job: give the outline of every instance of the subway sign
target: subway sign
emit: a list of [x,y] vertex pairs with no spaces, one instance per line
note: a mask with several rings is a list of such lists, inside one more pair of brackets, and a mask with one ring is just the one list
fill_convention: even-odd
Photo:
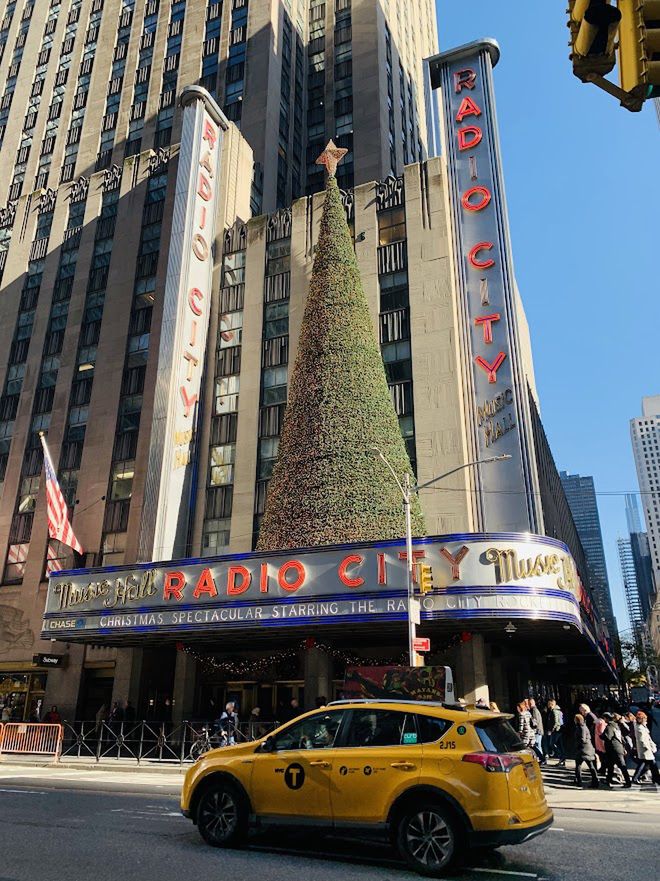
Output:
[[[62,572],[50,578],[42,637],[95,642],[116,640],[131,634],[182,636],[185,632],[211,634],[243,629],[306,627],[315,624],[405,621],[407,614],[405,541],[324,547],[264,554],[255,553],[214,558]],[[414,539],[413,560],[433,566],[434,591],[420,597],[422,620],[474,621],[497,618],[522,618],[564,622],[582,631],[581,586],[575,564],[565,545],[553,539],[538,536],[461,534]]]
[[493,41],[485,40],[443,53],[428,60],[431,88],[441,88],[441,124],[443,152],[447,163],[460,328],[464,394],[472,457],[476,460],[507,453],[512,460],[477,471],[478,492],[474,495],[480,529],[517,532],[542,530],[529,413],[528,391],[519,336],[515,282],[502,175],[491,69],[499,58],[499,49]]

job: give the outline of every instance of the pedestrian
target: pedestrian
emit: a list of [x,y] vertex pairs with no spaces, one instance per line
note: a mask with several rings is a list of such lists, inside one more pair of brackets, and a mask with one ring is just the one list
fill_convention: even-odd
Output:
[[632,779],[632,783],[639,784],[643,775],[650,770],[653,783],[657,784],[660,783],[660,773],[656,761],[657,746],[651,737],[647,724],[647,715],[642,711],[638,711],[636,718],[635,732],[636,738],[636,748],[638,759],[638,764]]
[[624,716],[614,712],[614,718],[620,729],[622,735],[622,739],[626,752],[626,756],[632,756],[634,751],[634,729],[632,723]]
[[9,722],[11,719],[12,712],[9,704],[6,704],[2,709],[2,713],[0,719],[0,721],[5,722]]
[[328,703],[326,695],[319,695],[315,701],[315,705],[317,709],[321,709],[325,707]]
[[491,712],[499,713],[500,711],[498,704],[494,701],[490,701],[489,708]]
[[236,742],[236,736],[239,722],[238,715],[235,709],[235,702],[229,701],[220,717],[218,726],[220,730],[223,743],[223,745],[234,745]]
[[61,717],[59,713],[56,705],[52,705],[50,710],[46,714],[44,718],[44,723],[53,724],[61,724]]
[[531,723],[531,715],[528,709],[525,701],[521,701],[517,706],[517,730],[520,738],[525,748],[529,748],[533,750],[535,742],[535,738]]
[[577,786],[582,786],[581,769],[581,765],[585,763],[591,775],[592,782],[591,788],[599,788],[599,783],[595,765],[596,754],[586,721],[583,715],[579,713],[574,716],[575,726],[575,782]]
[[483,697],[479,697],[475,704],[475,709],[485,710],[489,710],[489,705]]
[[549,743],[549,750],[550,754],[559,759],[558,766],[565,767],[566,763],[565,753],[562,730],[564,721],[562,712],[555,699],[548,700],[547,728]]
[[260,707],[256,706],[252,710],[250,714],[248,726],[249,738],[252,740],[256,740],[260,735],[261,728],[260,715]]
[[605,744],[602,736],[607,724],[605,718],[596,717],[594,731],[592,735],[595,749],[597,754],[599,770],[602,776],[606,776],[608,765],[605,749]]
[[296,698],[292,698],[290,702],[289,706],[285,712],[286,717],[284,721],[290,721],[296,718],[300,715],[300,711],[299,702]]
[[630,788],[632,784],[625,762],[625,747],[620,727],[612,714],[604,712],[603,717],[606,724],[602,737],[605,749],[606,781],[608,785],[612,785],[615,768],[619,769],[622,774],[625,788]]
[[537,706],[534,698],[529,698],[528,703],[532,722],[532,726],[534,733],[534,748],[541,765],[547,764],[547,762],[543,747],[544,743],[544,727],[542,715]]
[[114,701],[111,711],[109,715],[108,721],[114,723],[118,723],[123,722],[124,718],[124,712],[119,701]]

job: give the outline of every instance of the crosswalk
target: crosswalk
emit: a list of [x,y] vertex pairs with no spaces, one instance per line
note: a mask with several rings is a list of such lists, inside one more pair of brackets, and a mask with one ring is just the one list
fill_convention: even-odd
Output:
[[[561,767],[550,759],[550,763],[542,767],[543,780],[546,789],[569,790],[574,791],[578,789],[574,781],[574,773],[575,763],[571,760],[567,760],[566,767]],[[641,785],[636,785],[630,790],[626,790],[631,796],[649,793],[657,793],[660,788],[650,780],[650,774],[647,774],[646,778]],[[589,774],[583,766],[582,773],[583,787],[589,786],[590,780]],[[615,780],[609,791],[624,789],[623,784]],[[598,775],[604,789],[607,789],[604,779]],[[634,771],[630,770],[631,778]]]

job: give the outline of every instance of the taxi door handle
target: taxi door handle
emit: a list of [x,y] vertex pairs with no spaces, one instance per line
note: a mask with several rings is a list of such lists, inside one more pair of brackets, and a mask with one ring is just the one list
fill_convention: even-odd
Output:
[[403,770],[412,770],[416,767],[414,763],[403,761],[398,762],[392,762],[390,767]]
[[243,758],[242,763],[248,764],[252,764],[254,760],[252,759],[244,759]]
[[313,767],[330,768],[331,766],[329,762],[324,760],[315,760],[308,763]]

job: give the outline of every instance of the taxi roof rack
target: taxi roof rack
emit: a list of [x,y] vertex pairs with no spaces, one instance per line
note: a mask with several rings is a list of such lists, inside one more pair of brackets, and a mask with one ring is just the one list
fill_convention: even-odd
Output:
[[450,710],[467,712],[469,708],[457,703],[451,703],[439,701],[428,701],[417,698],[405,696],[395,698],[355,698],[330,701],[326,706],[333,706],[358,703],[369,704],[375,703],[384,704],[413,703],[439,707]]

